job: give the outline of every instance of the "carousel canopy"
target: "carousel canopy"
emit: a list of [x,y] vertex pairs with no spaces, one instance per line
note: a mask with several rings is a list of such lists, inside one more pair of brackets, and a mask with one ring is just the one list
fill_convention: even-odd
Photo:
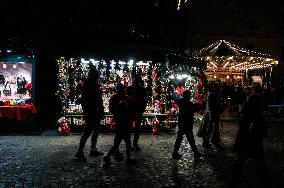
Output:
[[220,40],[198,51],[195,56],[207,62],[207,70],[208,72],[212,71],[217,72],[215,71],[226,72],[238,72],[251,69],[261,69],[270,67],[279,63],[276,59],[270,57],[270,55],[249,50],[242,48],[227,41],[223,40]]

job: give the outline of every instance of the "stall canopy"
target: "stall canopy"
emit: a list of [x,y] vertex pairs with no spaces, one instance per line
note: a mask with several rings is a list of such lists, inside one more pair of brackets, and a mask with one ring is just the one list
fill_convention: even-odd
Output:
[[271,72],[273,66],[278,64],[278,61],[270,56],[270,55],[242,48],[236,45],[224,40],[220,40],[202,49],[195,53],[195,56],[207,62],[207,69],[206,73],[208,77],[212,76],[216,78],[221,75],[223,75],[228,78],[232,75],[237,75],[240,79],[248,70],[259,69],[271,69]]

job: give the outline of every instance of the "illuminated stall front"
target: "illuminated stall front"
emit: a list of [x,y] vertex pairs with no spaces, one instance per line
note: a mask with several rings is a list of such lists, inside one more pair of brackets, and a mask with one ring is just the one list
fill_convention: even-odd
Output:
[[133,58],[120,58],[120,60],[115,60],[111,58],[101,59],[97,57],[93,58],[65,58],[63,57],[58,59],[59,73],[58,72],[60,90],[58,90],[57,94],[61,99],[63,103],[63,116],[72,120],[71,124],[81,125],[85,123],[82,119],[82,109],[80,103],[80,89],[88,73],[89,68],[89,63],[92,63],[100,73],[101,86],[103,94],[103,100],[106,117],[107,117],[105,123],[110,125],[112,128],[112,124],[108,118],[110,116],[108,108],[108,104],[110,97],[115,91],[115,86],[117,83],[121,83],[126,87],[132,84],[132,78],[137,74],[141,75],[148,94],[148,104],[144,116],[144,124],[153,124],[153,120],[157,117],[164,120],[170,116],[175,115],[177,110],[174,100],[175,97],[179,97],[185,89],[190,89],[192,93],[193,99],[191,100],[198,101],[201,97],[202,87],[202,82],[205,76],[203,72],[206,67],[205,63],[197,59],[168,52],[160,59],[156,59],[154,54],[152,59],[150,58],[140,58],[132,55]]

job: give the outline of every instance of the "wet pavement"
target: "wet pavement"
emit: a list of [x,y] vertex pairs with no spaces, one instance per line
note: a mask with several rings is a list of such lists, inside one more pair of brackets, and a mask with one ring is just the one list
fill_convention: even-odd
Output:
[[[229,122],[225,121],[221,129],[222,139],[225,149],[223,152],[214,151],[209,149],[204,151],[201,146],[201,138],[195,137],[198,147],[205,155],[204,161],[196,164],[193,159],[193,154],[188,143],[185,138],[181,146],[180,153],[184,155],[181,160],[173,160],[171,156],[176,134],[174,133],[162,133],[155,135],[146,133],[142,134],[140,141],[141,151],[132,151],[133,158],[137,160],[137,164],[132,166],[127,165],[126,161],[118,161],[112,158],[113,165],[105,166],[102,160],[103,156],[95,157],[91,157],[87,156],[89,148],[90,140],[88,141],[85,151],[88,162],[79,162],[72,159],[74,155],[80,138],[80,134],[68,136],[57,136],[56,131],[49,131],[37,136],[1,136],[0,139],[0,188],[5,187],[153,187],[227,187],[229,183],[232,166],[235,159],[235,155],[232,151],[235,136],[238,126],[236,122]],[[283,120],[279,121],[270,121],[269,137],[265,141],[266,160],[268,169],[272,179],[271,187],[284,187],[284,150],[283,146],[284,142],[283,133],[284,133]],[[248,160],[241,183],[241,187],[262,187],[262,183],[259,179],[254,161]],[[98,142],[98,149],[105,153],[112,147],[114,134],[110,134],[104,133],[100,135]],[[125,144],[121,143],[120,151],[125,151]]]

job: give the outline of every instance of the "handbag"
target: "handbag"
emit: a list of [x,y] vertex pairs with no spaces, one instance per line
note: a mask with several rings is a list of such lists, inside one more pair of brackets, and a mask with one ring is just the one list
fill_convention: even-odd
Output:
[[12,92],[11,91],[11,87],[9,84],[9,89],[7,89],[8,82],[6,82],[6,84],[3,90],[4,97],[5,96],[11,96]]

